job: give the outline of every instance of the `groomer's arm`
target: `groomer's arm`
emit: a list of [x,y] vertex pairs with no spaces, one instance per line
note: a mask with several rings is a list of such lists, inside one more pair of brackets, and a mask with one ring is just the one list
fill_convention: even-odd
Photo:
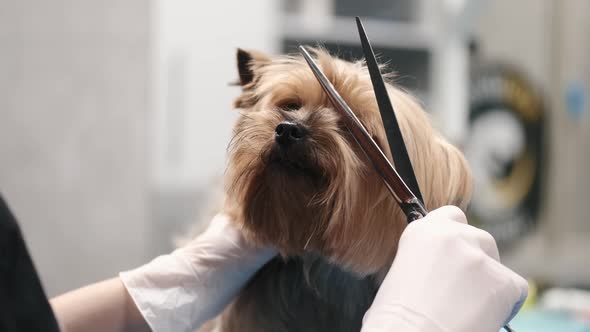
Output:
[[93,331],[110,332],[126,331],[183,332],[193,332],[200,326],[220,313],[230,302],[256,271],[277,254],[273,248],[256,247],[246,240],[241,231],[232,225],[227,216],[217,215],[204,233],[183,247],[170,254],[158,257],[149,263],[136,269],[121,273],[119,277],[89,286],[63,295],[51,300],[56,315],[65,332]]
[[50,300],[54,312],[63,332],[91,332],[150,331],[149,327],[137,308],[121,280],[117,277],[81,288],[67,293]]

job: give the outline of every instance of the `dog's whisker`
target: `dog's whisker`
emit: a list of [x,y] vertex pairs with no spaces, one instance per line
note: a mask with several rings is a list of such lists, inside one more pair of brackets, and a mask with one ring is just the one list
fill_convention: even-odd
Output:
[[255,119],[251,116],[246,114],[245,112],[241,111],[239,112],[240,116],[244,117],[250,120],[255,121]]

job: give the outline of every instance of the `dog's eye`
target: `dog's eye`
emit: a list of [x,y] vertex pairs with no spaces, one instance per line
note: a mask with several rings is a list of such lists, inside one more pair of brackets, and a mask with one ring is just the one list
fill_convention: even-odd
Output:
[[286,111],[295,111],[301,108],[302,106],[302,104],[298,101],[293,100],[289,100],[281,103],[280,102],[278,106],[282,109]]

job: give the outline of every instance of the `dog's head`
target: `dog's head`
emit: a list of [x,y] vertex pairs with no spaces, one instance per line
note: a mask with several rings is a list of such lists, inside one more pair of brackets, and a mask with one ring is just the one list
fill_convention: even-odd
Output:
[[[270,57],[260,53],[238,50],[238,68],[242,93],[234,104],[241,110],[229,149],[229,163],[226,175],[226,209],[255,241],[275,246],[285,255],[296,255],[308,251],[315,252],[327,257],[340,266],[360,274],[369,274],[379,271],[393,259],[401,232],[406,224],[406,218],[391,197],[377,174],[344,125],[303,58],[294,56]],[[446,204],[466,205],[470,195],[471,181],[467,165],[461,153],[433,131],[427,115],[412,97],[388,83],[388,89],[427,207],[431,209]],[[323,50],[314,50],[314,55],[321,68],[382,149],[391,157],[368,72],[363,62],[348,62],[331,56]]]

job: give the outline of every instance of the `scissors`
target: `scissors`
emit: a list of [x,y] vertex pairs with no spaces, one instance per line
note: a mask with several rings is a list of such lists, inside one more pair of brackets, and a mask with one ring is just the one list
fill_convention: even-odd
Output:
[[[299,46],[300,51],[329,99],[356,141],[371,162],[374,168],[381,177],[386,187],[405,215],[408,223],[424,217],[428,214],[424,205],[422,196],[407,150],[401,131],[374,53],[360,18],[356,16],[356,21],[367,66],[370,76],[378,106],[395,167],[390,162],[366,129],[315,62],[304,46]],[[504,329],[509,332],[515,331],[507,324]]]

